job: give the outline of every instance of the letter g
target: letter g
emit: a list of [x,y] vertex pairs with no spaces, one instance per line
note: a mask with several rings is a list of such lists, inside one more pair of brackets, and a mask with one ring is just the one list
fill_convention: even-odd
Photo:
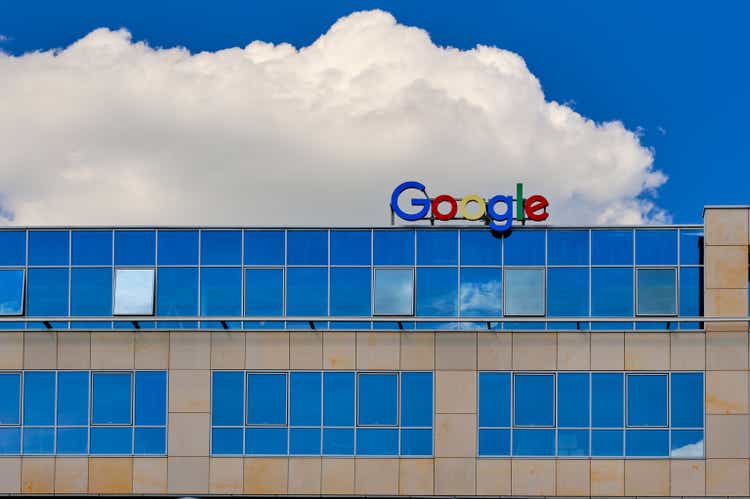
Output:
[[[400,218],[407,221],[415,221],[424,218],[428,213],[430,205],[430,200],[427,198],[424,185],[416,181],[408,181],[401,184],[394,189],[391,198],[391,208],[396,215]],[[421,209],[415,213],[405,213],[398,205],[398,199],[403,192],[412,189],[418,190],[425,194],[425,198],[421,198],[411,199],[411,206],[421,206]]]

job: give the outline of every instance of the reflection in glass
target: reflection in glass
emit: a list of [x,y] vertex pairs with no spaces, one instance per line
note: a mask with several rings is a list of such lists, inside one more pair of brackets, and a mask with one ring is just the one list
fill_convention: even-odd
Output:
[[12,269],[10,270],[0,270],[0,315],[21,315],[23,311],[24,271],[20,269]]
[[371,316],[371,271],[369,267],[356,268],[344,267],[333,267],[331,271],[331,316]]
[[414,280],[413,270],[409,269],[375,269],[375,314],[382,315],[413,315]]
[[671,265],[677,263],[677,230],[638,229],[636,232],[636,265]]
[[458,285],[457,268],[417,268],[417,305],[416,314],[422,316],[453,317],[457,315]]
[[703,373],[672,373],[670,387],[670,423],[673,428],[698,428],[703,426],[703,416],[704,412],[703,401]]
[[669,443],[668,445],[669,433],[667,430],[655,430],[651,429],[647,430],[643,429],[635,430],[630,429],[626,431],[626,456],[633,457],[654,457],[667,456],[669,453]]
[[25,265],[26,261],[26,232],[21,230],[2,230],[0,233],[0,265],[6,266]]
[[417,236],[417,265],[455,265],[457,262],[457,252],[458,232],[454,230],[419,230],[416,232]]
[[397,384],[398,376],[394,373],[360,373],[358,377],[359,396],[358,401],[358,425],[396,425],[398,421],[398,388]]
[[557,405],[557,415],[558,413],[557,425],[561,427],[580,428],[589,426],[589,373],[559,373],[557,377],[558,400]]
[[591,248],[592,252],[591,259],[593,265],[633,265],[633,230],[617,230],[601,229],[601,230],[591,230]]
[[638,285],[637,292],[637,300],[638,314],[643,315],[672,315],[676,313],[676,288],[675,269],[638,269],[637,274]]
[[663,427],[667,426],[667,374],[658,375],[644,374],[627,374],[627,426]]
[[504,265],[545,265],[545,230],[512,230],[506,235],[504,243]]
[[498,268],[479,268],[470,267],[461,269],[460,298],[460,312],[462,316],[471,317],[498,317],[502,315],[502,271]]
[[555,398],[554,379],[553,374],[515,374],[513,378],[514,386],[514,425],[519,426],[554,426],[554,402]]
[[513,455],[522,457],[549,456],[553,456],[555,451],[555,431],[551,429],[513,429]]
[[533,316],[544,315],[544,301],[545,289],[544,269],[505,269],[505,314],[510,315]]
[[371,257],[371,234],[369,230],[332,230],[330,234],[331,242],[331,265],[370,265]]
[[701,229],[680,229],[680,265],[692,265],[703,264],[704,231]]
[[115,300],[114,315],[152,315],[154,311],[154,269],[116,269],[115,274]]
[[240,265],[242,260],[242,238],[241,231],[237,230],[203,230],[201,233],[201,265]]
[[704,453],[704,435],[702,430],[673,430],[671,433],[671,445],[670,456],[678,458],[688,458],[703,457]]
[[283,265],[285,262],[285,235],[284,231],[278,230],[259,230],[255,231],[245,231],[245,265]]
[[547,312],[550,317],[583,317],[588,316],[589,280],[589,270],[585,268],[549,268],[547,276],[548,281],[547,294]]
[[633,268],[593,268],[591,280],[592,316],[613,317],[624,317],[633,315]]
[[548,233],[548,265],[588,265],[589,261],[589,231],[585,230],[550,230]]

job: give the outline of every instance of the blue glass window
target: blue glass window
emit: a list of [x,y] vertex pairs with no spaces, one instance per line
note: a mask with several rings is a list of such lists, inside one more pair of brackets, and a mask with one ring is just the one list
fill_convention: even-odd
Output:
[[401,429],[401,456],[427,456],[432,455],[432,429]]
[[87,452],[88,428],[58,428],[57,433],[56,448],[57,454],[86,454]]
[[539,315],[544,315],[545,301],[545,274],[544,269],[505,269],[504,273],[505,283],[505,300],[504,309],[506,315],[534,316]]
[[366,373],[358,375],[359,393],[359,400],[358,415],[359,425],[396,425],[397,421],[398,391],[396,374]]
[[677,263],[677,230],[642,229],[636,230],[636,264],[641,265],[671,265]]
[[198,268],[159,268],[158,273],[157,298],[157,314],[164,316],[195,316],[198,312]]
[[252,316],[279,316],[283,315],[283,269],[247,269],[245,276],[245,315]]
[[296,230],[287,232],[287,263],[290,265],[328,265],[328,232],[321,230]]
[[131,423],[131,403],[132,381],[131,373],[125,372],[112,372],[104,373],[98,372],[92,374],[92,424],[123,424],[127,425]]
[[292,455],[320,455],[321,437],[321,432],[319,428],[291,428],[289,431],[289,453]]
[[493,231],[484,229],[486,230],[461,230],[460,235],[461,241],[460,245],[461,261],[461,265],[477,265],[500,266],[502,261],[502,237]]
[[680,265],[694,265],[703,264],[704,233],[702,229],[680,229]]
[[5,269],[0,271],[0,315],[19,315],[23,313],[24,274],[24,271],[19,269]]
[[516,426],[554,426],[554,376],[550,374],[515,374],[514,379],[514,392],[515,396],[514,421]]
[[54,447],[54,432],[53,428],[25,428],[23,435],[23,452],[26,454],[52,454]]
[[354,426],[354,402],[355,396],[354,377],[354,373],[350,372],[329,372],[323,373],[324,394],[323,398],[324,408],[324,418],[323,423],[327,426]]
[[331,268],[331,316],[371,316],[371,269],[367,267],[338,267]]
[[198,231],[194,230],[160,230],[158,233],[158,261],[159,265],[198,265]]
[[241,455],[243,451],[243,428],[212,428],[211,440],[212,450],[212,454],[217,455]]
[[415,260],[414,254],[415,236],[414,231],[408,230],[376,230],[374,233],[374,265],[413,265]]
[[553,456],[555,449],[555,431],[551,429],[513,429],[513,454],[520,457]]
[[68,269],[54,268],[29,268],[27,290],[28,294],[27,303],[27,312],[29,316],[63,316],[68,315]]
[[5,266],[18,266],[25,265],[26,261],[26,232],[20,230],[16,231],[4,230],[0,230],[0,265]]
[[704,451],[704,434],[702,430],[673,430],[671,433],[671,457],[686,458],[703,457]]
[[20,424],[20,374],[16,373],[0,373],[0,398],[3,402],[0,406],[0,425]]
[[114,315],[153,315],[154,307],[154,269],[116,269],[115,274],[115,294]]
[[202,316],[241,316],[242,300],[242,274],[240,268],[202,268],[200,286],[200,307]]
[[545,265],[545,230],[514,230],[506,235],[504,245],[504,265]]
[[624,377],[622,373],[591,373],[591,380],[592,404],[591,414],[593,427],[604,428],[617,428],[623,426],[624,403]]
[[286,424],[286,391],[287,375],[272,373],[248,373],[247,378],[247,424],[272,424],[281,425]]
[[624,441],[624,434],[623,430],[592,430],[591,435],[591,455],[595,457],[617,457],[625,455],[623,447]]
[[375,314],[382,315],[413,315],[414,283],[414,277],[413,270],[409,269],[375,269]]
[[409,427],[428,427],[432,426],[432,417],[433,413],[432,400],[432,372],[404,372],[401,376],[401,425]]
[[460,300],[460,312],[462,316],[471,317],[498,317],[502,315],[502,271],[498,268],[486,268],[466,267],[461,269]]
[[91,454],[127,454],[131,453],[132,447],[132,427],[91,427]]
[[113,240],[112,231],[72,231],[72,245],[71,249],[72,257],[72,265],[112,265],[112,242]]
[[547,314],[551,317],[583,317],[589,315],[589,268],[549,268],[547,275]]
[[510,455],[510,429],[480,429],[478,440],[478,452],[479,456],[506,456]]
[[591,295],[592,299],[591,308],[591,315],[596,316],[626,317],[633,315],[633,268],[593,268],[591,279]]
[[589,433],[588,429],[583,430],[577,429],[559,429],[558,434],[557,454],[560,456],[589,456]]
[[201,233],[201,265],[240,265],[242,262],[242,235],[240,230],[203,230]]
[[331,265],[370,265],[371,261],[371,232],[368,230],[333,230],[330,232],[331,244]]
[[479,427],[510,427],[510,402],[511,398],[510,373],[501,373],[483,372],[479,374]]
[[256,455],[281,455],[287,453],[287,436],[288,430],[285,428],[248,428],[245,432],[245,450],[247,454]]
[[457,315],[458,301],[458,273],[456,268],[417,268],[416,313],[421,316],[440,316],[449,317]]
[[139,371],[135,373],[135,400],[134,404],[135,420],[135,425],[162,426],[166,425],[166,418],[167,406],[166,408],[167,381],[166,372],[162,371]]
[[57,424],[61,426],[86,426],[88,422],[89,396],[89,373],[84,371],[62,371],[58,373],[57,402]]
[[75,316],[108,316],[112,314],[112,268],[73,268],[71,279],[71,313]]
[[68,265],[69,261],[69,235],[68,231],[29,231],[29,265],[51,266],[58,265]]
[[637,269],[637,276],[638,283],[637,292],[637,299],[638,313],[641,315],[676,315],[676,269]]
[[41,372],[27,371],[24,375],[24,389],[23,410],[24,414],[23,419],[25,425],[46,426],[54,425],[55,421],[55,373],[50,371]]
[[703,401],[703,373],[672,373],[670,389],[671,391],[671,426],[674,428],[699,428],[703,427],[703,416],[704,412]]
[[626,455],[630,457],[660,457],[669,455],[669,432],[666,430],[626,430]]
[[319,426],[321,423],[321,376],[320,372],[292,372],[290,375],[290,395],[289,424],[297,426]]
[[593,265],[632,265],[634,261],[633,256],[633,230],[591,230],[591,247],[592,253],[591,257]]
[[134,454],[161,455],[166,453],[166,428],[140,427],[136,427],[134,431]]
[[245,265],[283,265],[285,262],[285,231],[270,231],[245,231]]
[[328,268],[313,267],[311,268],[287,268],[287,315],[294,316],[324,316],[328,314]]
[[361,455],[384,456],[397,454],[398,448],[398,430],[385,428],[359,428],[357,431],[357,453]]
[[215,426],[239,426],[243,424],[243,409],[244,403],[243,399],[244,381],[242,372],[213,371],[212,376],[212,424]]
[[417,265],[456,265],[458,260],[457,249],[458,251],[458,232],[455,230],[417,230],[416,234],[417,238]]
[[[557,406],[558,416],[557,423],[559,427],[581,428],[589,426],[589,373],[558,373],[557,378],[558,401]],[[576,440],[575,434],[571,434],[570,438]],[[586,452],[588,454],[588,445]]]
[[589,231],[585,230],[550,230],[548,233],[548,265],[588,265],[589,261]]
[[703,269],[698,267],[685,267],[680,269],[680,291],[679,295],[680,301],[680,306],[679,311],[680,315],[690,317],[698,317],[703,315]]
[[638,374],[627,374],[627,426],[662,427],[667,426],[667,375]]
[[155,259],[155,232],[151,230],[119,230],[115,232],[115,265],[154,265]]
[[350,428],[325,428],[323,431],[323,455],[352,455],[354,452],[354,430]]

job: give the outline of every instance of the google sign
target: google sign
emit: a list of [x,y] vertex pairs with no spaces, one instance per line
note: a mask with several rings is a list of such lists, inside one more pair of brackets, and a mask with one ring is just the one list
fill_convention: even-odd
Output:
[[[445,193],[432,198],[427,195],[425,186],[421,183],[416,181],[407,181],[396,187],[392,193],[390,206],[393,214],[406,221],[429,220],[467,220],[471,221],[482,220],[486,221],[493,230],[500,232],[507,231],[511,226],[514,219],[523,222],[527,219],[534,221],[545,221],[549,215],[547,208],[549,204],[548,200],[543,196],[535,194],[527,198],[523,198],[523,183],[517,183],[515,202],[515,217],[513,207],[514,198],[509,195],[496,195],[487,200],[476,194],[469,194],[457,199]],[[415,212],[406,212],[399,205],[399,199],[408,191],[418,191],[422,193],[409,200],[411,205],[419,209]]]

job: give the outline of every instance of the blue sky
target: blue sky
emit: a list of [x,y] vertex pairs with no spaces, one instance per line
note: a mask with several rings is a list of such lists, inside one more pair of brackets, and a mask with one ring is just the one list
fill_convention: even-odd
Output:
[[641,143],[655,150],[655,167],[668,175],[670,180],[659,189],[658,204],[669,211],[677,223],[700,222],[703,204],[750,204],[750,142],[747,138],[747,119],[750,114],[750,64],[746,64],[750,38],[747,21],[750,17],[750,2],[719,3],[630,1],[626,2],[385,2],[294,2],[279,0],[272,2],[223,1],[205,2],[25,2],[5,3],[0,21],[0,33],[7,38],[0,47],[11,54],[66,46],[98,27],[127,28],[136,40],[147,40],[151,46],[185,46],[193,52],[245,45],[250,41],[289,42],[299,47],[310,44],[342,16],[358,10],[378,8],[391,12],[400,23],[426,29],[436,44],[468,49],[480,43],[510,50],[523,56],[531,72],[541,81],[547,99],[569,104],[578,112],[597,121],[622,120],[629,130],[641,129]]

